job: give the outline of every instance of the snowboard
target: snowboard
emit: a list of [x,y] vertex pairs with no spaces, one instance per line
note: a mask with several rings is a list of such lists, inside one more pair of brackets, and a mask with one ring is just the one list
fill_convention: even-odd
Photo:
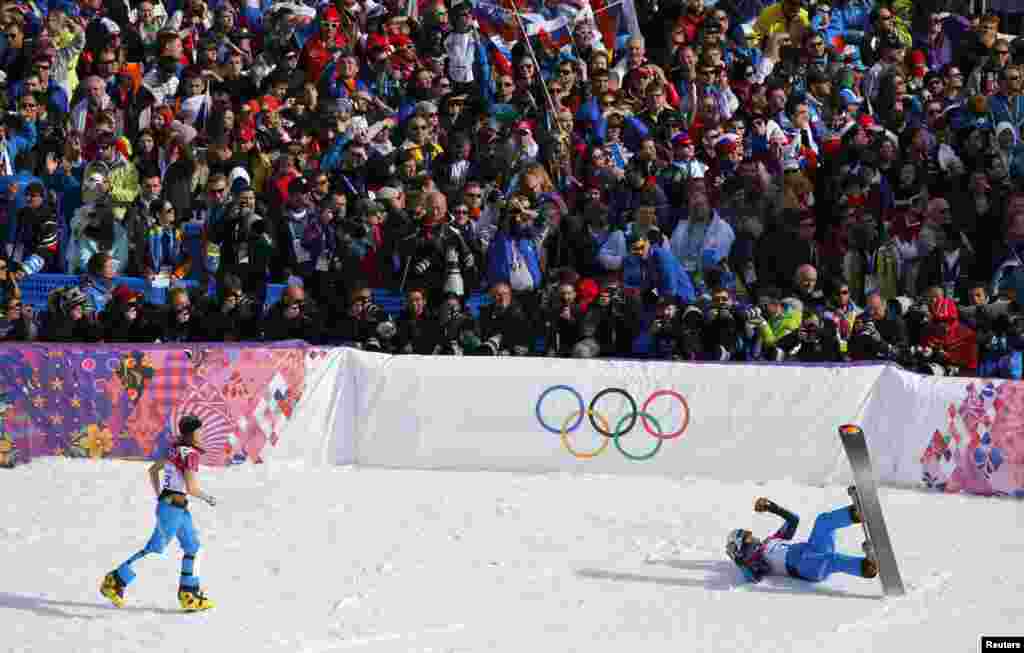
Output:
[[865,535],[872,546],[879,566],[879,576],[886,596],[903,596],[905,591],[885,522],[877,491],[877,484],[862,429],[854,425],[844,425],[839,427],[839,435],[852,469]]

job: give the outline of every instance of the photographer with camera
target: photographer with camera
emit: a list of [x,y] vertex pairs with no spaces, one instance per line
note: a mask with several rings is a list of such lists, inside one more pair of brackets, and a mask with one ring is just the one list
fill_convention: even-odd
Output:
[[557,288],[557,296],[550,306],[546,307],[544,319],[546,352],[549,357],[571,357],[577,343],[581,340],[582,326],[584,312],[577,301],[576,289],[573,283],[565,282],[559,284]]
[[362,280],[354,284],[349,296],[349,305],[346,313],[333,321],[327,333],[327,341],[331,344],[347,345],[367,351],[393,353],[393,340],[397,333],[397,327],[390,317],[373,299],[372,289]]
[[266,341],[300,340],[312,344],[320,344],[322,339],[322,325],[315,306],[307,297],[303,288],[296,286],[288,286],[282,296],[280,301],[271,308],[268,314],[264,334]]
[[738,360],[743,350],[742,334],[744,333],[745,315],[737,309],[728,290],[720,286],[711,288],[711,303],[704,312],[703,325],[701,331],[701,359],[720,361]]
[[848,345],[848,354],[853,361],[864,361],[897,359],[907,348],[907,328],[902,316],[900,304],[894,301],[891,311],[878,293],[874,292],[868,295],[864,311],[855,317]]
[[573,358],[589,358],[619,356],[629,356],[632,352],[633,341],[636,335],[639,318],[636,309],[637,305],[627,300],[626,294],[620,282],[614,281],[603,283],[597,297],[588,307],[581,326],[582,341],[574,348]]
[[978,349],[976,333],[960,322],[958,308],[953,300],[946,297],[942,286],[934,285],[927,289],[925,298],[927,302],[928,314],[919,328],[920,335],[917,344],[924,349],[924,357],[929,360],[932,374],[973,376],[978,367]]
[[786,336],[797,331],[803,323],[803,312],[801,302],[793,298],[782,299],[778,289],[769,287],[761,290],[758,297],[758,305],[747,310],[744,330],[745,336],[749,342],[748,348],[765,360],[775,361],[784,360],[786,352],[778,346],[778,342]]
[[401,240],[398,247],[403,257],[401,288],[412,286],[441,290],[461,296],[468,296],[476,286],[478,274],[475,257],[458,230],[450,225],[447,210],[447,200],[441,192],[433,191],[424,194],[421,198],[422,215],[419,228]]
[[475,354],[481,342],[478,332],[476,321],[466,309],[461,298],[451,293],[447,293],[439,310],[439,334],[440,348],[436,353],[443,355],[454,355],[458,356]]
[[397,319],[396,324],[397,331],[394,338],[395,352],[401,354],[431,355],[441,352],[441,334],[439,320],[427,310],[427,290],[415,288],[406,292],[406,305]]
[[530,339],[532,330],[527,316],[522,307],[513,298],[513,289],[508,282],[500,281],[492,286],[491,291],[494,302],[481,308],[479,322],[481,343],[474,353],[483,356],[525,356],[529,354],[531,344]]
[[[266,246],[273,246],[272,240],[266,232],[264,219],[256,213],[256,195],[252,187],[244,187],[238,191],[236,200],[227,205],[222,217],[217,221],[208,225],[205,233],[207,242],[219,247],[219,264],[216,270],[206,270],[207,273],[215,273],[220,284],[226,275],[233,274],[242,280],[245,292],[259,298],[264,296],[268,269],[259,254]],[[226,178],[211,178],[209,185],[211,189],[226,188]],[[226,194],[226,189],[217,194]]]
[[680,308],[673,300],[665,299],[659,299],[654,310],[654,317],[650,324],[649,331],[652,338],[652,357],[661,360],[694,360],[696,351],[687,351],[685,347],[686,340],[683,338],[682,315]]
[[841,358],[839,338],[834,324],[829,321],[823,322],[819,315],[812,313],[802,314],[802,319],[799,329],[791,332],[779,339],[776,344],[777,350],[783,353],[784,359],[808,363],[839,362]]
[[238,342],[259,340],[262,332],[262,308],[253,297],[245,293],[242,280],[234,274],[225,274],[217,288],[218,302],[211,301],[204,306],[204,330],[212,341]]

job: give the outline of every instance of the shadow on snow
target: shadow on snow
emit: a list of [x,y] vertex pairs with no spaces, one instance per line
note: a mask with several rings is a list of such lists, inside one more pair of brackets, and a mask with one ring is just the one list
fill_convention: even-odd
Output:
[[139,613],[174,614],[178,615],[185,614],[182,610],[163,608],[139,606],[127,606],[119,608],[111,604],[102,602],[64,601],[0,592],[0,610],[8,609],[29,612],[45,617],[57,617],[71,619],[93,620],[100,617],[94,615],[82,614],[66,611],[70,608],[96,609],[114,611],[123,611]]
[[666,586],[701,588],[712,591],[723,591],[738,590],[769,594],[798,594],[817,595],[848,599],[881,600],[883,594],[873,594],[850,592],[830,588],[821,584],[814,584],[788,577],[771,577],[757,584],[742,581],[734,563],[718,560],[666,560],[664,561],[651,561],[646,564],[669,567],[680,570],[707,572],[700,577],[686,577],[653,575],[597,569],[580,569],[575,572],[577,576],[588,579],[627,582],[651,583]]

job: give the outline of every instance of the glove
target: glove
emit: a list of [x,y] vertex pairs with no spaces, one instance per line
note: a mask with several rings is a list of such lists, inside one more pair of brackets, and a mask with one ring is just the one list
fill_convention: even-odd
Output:
[[423,275],[430,266],[430,261],[425,259],[416,263],[414,267],[414,271],[419,275]]
[[206,503],[211,507],[216,506],[216,499],[211,495],[203,493],[200,493],[197,498],[198,498]]

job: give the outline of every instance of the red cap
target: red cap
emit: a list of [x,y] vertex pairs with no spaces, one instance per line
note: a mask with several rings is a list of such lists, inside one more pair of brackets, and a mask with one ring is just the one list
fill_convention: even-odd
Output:
[[331,4],[324,12],[322,16],[323,20],[329,22],[340,22],[340,15],[337,9]]
[[126,304],[139,299],[143,296],[142,294],[133,290],[126,285],[120,284],[112,291],[112,297],[117,303]]
[[858,124],[865,129],[869,129],[875,126],[875,122],[873,118],[869,115],[863,114],[858,119]]

